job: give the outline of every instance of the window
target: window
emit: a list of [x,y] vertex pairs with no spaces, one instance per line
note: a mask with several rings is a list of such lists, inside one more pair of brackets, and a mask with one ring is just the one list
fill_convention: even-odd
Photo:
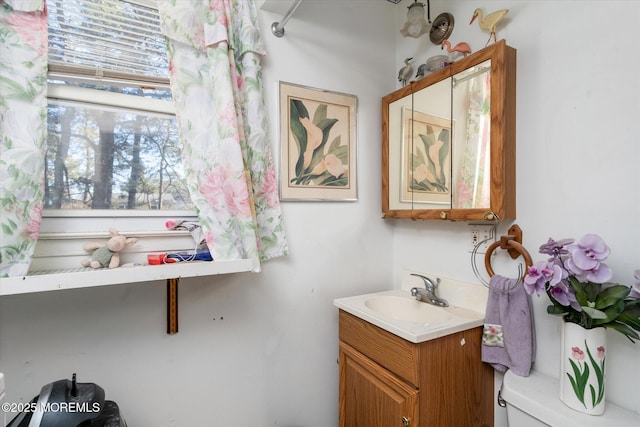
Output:
[[160,34],[158,14],[153,1],[145,0],[46,0],[49,20],[48,135],[46,162],[45,206],[39,239],[30,272],[78,268],[87,255],[82,249],[83,242],[108,239],[107,231],[111,226],[129,237],[143,238],[123,255],[123,262],[146,262],[146,253],[193,250],[195,244],[188,232],[166,231],[164,224],[167,218],[195,220],[182,166],[175,114],[169,86],[167,58],[164,37]]
[[[144,210],[191,209],[191,202],[182,171],[175,116],[167,114],[77,101],[65,99],[66,88],[59,88],[57,98],[49,96],[48,113],[48,143],[46,166],[45,208],[62,209],[139,209]],[[123,99],[122,105],[126,105],[127,100]]]
[[168,80],[168,65],[164,37],[160,34],[157,10],[139,1],[102,0],[96,1],[78,0],[48,1],[49,41],[48,146],[46,160],[45,209],[183,210],[192,208],[182,169],[179,140]]

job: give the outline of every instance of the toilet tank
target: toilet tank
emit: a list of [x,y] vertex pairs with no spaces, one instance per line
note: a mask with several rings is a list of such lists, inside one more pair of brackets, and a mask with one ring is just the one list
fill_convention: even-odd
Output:
[[515,375],[512,371],[507,371],[504,376],[500,394],[506,403],[508,424],[517,427],[533,426],[592,427],[612,426],[621,427],[640,427],[640,416],[607,401],[604,414],[595,416],[581,413],[571,409],[562,403],[559,396],[559,380],[532,370],[528,378]]

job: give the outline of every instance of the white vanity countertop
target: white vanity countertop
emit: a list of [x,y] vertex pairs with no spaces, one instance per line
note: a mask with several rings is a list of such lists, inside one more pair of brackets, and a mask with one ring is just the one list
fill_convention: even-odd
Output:
[[[409,292],[413,286],[424,287],[422,279],[409,275],[414,271],[404,270],[400,289],[335,299],[334,306],[413,343],[418,343],[483,325],[484,321],[488,289],[482,285],[442,278],[438,290],[438,295],[449,302],[449,307],[445,308],[438,307],[414,299]],[[437,276],[431,274],[419,273],[436,280]]]

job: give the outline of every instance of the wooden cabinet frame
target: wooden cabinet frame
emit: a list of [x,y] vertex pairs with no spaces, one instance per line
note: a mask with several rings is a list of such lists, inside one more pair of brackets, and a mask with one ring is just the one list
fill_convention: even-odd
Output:
[[[494,219],[487,216],[493,212],[499,220],[516,219],[516,179],[515,175],[516,153],[515,149],[516,129],[516,50],[508,45],[502,40],[494,44],[464,58],[458,60],[449,66],[414,82],[382,98],[382,218],[417,219],[477,220]],[[491,60],[491,96],[490,119],[491,123],[490,134],[490,208],[454,208],[445,204],[443,208],[415,209],[390,209],[390,201],[389,148],[389,105],[394,102],[468,69],[489,59]]]

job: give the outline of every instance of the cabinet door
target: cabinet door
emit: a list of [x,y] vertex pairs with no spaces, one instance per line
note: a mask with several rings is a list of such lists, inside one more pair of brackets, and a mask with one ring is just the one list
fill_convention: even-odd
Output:
[[344,343],[340,343],[340,427],[387,427],[418,426],[418,390],[410,386],[385,369]]

